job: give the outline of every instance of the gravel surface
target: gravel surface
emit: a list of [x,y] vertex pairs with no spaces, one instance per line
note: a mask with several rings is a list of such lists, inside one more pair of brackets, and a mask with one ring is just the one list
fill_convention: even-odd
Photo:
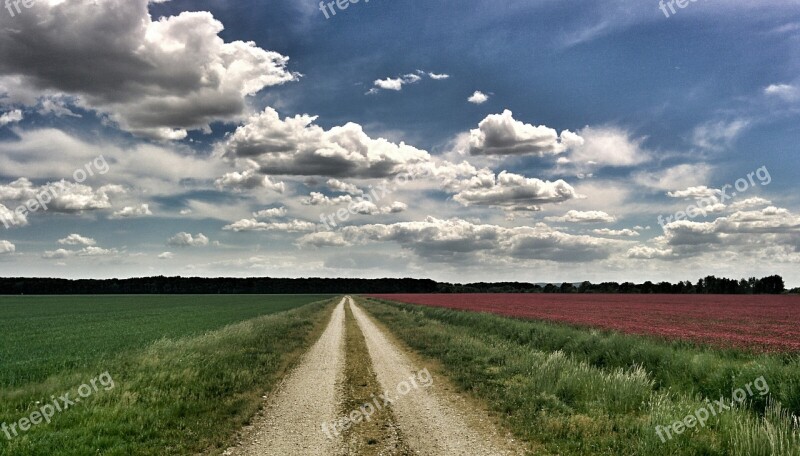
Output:
[[230,449],[224,454],[245,456],[280,455],[326,456],[339,454],[341,444],[340,439],[329,439],[322,430],[321,423],[336,420],[341,396],[341,386],[344,374],[344,357],[345,316],[343,299],[333,311],[331,320],[320,338],[301,360],[299,365],[287,376],[269,400],[261,419],[254,423],[254,432],[248,442],[239,447]]
[[416,375],[425,366],[413,366],[411,359],[389,340],[368,316],[348,297],[354,315],[365,337],[372,362],[380,384],[394,400],[392,408],[406,444],[418,454],[435,456],[466,455],[479,455],[483,456],[525,454],[498,434],[482,411],[472,409],[455,395],[437,387],[436,378],[432,380],[432,386],[413,388],[404,396],[398,386],[404,383],[409,386],[411,377],[418,379],[428,377]]

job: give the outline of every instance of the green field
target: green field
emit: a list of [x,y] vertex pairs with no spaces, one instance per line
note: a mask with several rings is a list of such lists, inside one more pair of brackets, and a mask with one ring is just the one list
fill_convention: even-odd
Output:
[[255,295],[215,296],[120,296],[24,297],[0,298],[0,366],[0,423],[14,423],[28,416],[49,400],[70,391],[75,398],[76,388],[107,371],[114,381],[113,390],[100,389],[84,402],[12,438],[0,432],[0,455],[189,454],[224,445],[259,407],[263,393],[270,390],[289,364],[305,349],[325,322],[333,303],[328,295],[262,296]]
[[283,311],[328,297],[324,295],[297,295],[275,296],[251,295],[210,295],[185,296],[144,295],[140,296],[67,296],[45,297],[0,297],[0,387],[12,387],[43,379],[69,369],[96,367],[126,351],[140,349],[161,338],[170,339],[200,334],[255,317]]
[[[757,355],[657,340],[650,338],[484,314],[367,299],[364,307],[412,349],[441,364],[441,370],[465,392],[487,403],[519,438],[532,446],[535,454],[570,455],[681,455],[800,456],[800,422],[789,413],[800,413],[800,359],[795,355]],[[732,392],[747,385],[754,392],[743,402],[708,418],[704,426],[697,425],[662,438],[657,435],[655,426],[670,426],[709,404],[704,399],[732,401]],[[758,390],[752,383],[762,377]]]

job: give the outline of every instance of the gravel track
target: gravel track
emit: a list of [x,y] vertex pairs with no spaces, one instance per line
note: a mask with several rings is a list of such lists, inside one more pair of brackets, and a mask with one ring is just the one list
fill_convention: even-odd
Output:
[[384,335],[382,331],[351,298],[347,297],[354,315],[365,338],[375,372],[382,387],[395,398],[392,408],[405,442],[417,454],[437,456],[464,455],[476,455],[485,456],[525,454],[499,435],[498,431],[487,425],[488,418],[483,419],[483,425],[475,426],[477,418],[485,416],[483,412],[471,409],[466,404],[455,406],[460,401],[455,395],[436,388],[437,383],[434,377],[432,387],[414,389],[405,396],[400,396],[396,391],[401,383],[406,382],[421,369],[414,367],[410,358]]
[[340,454],[341,440],[330,439],[321,431],[322,422],[331,422],[337,418],[338,406],[341,400],[341,387],[344,374],[345,298],[334,309],[330,322],[319,339],[284,380],[269,400],[262,418],[253,425],[255,432],[244,445],[227,450],[226,454],[243,456],[282,455],[325,456]]
[[[348,295],[337,305],[332,314],[330,322],[319,339],[269,397],[264,410],[245,433],[249,436],[237,446],[225,451],[225,455],[248,456],[345,456],[361,454],[448,456],[454,455],[485,456],[500,456],[524,454],[522,450],[499,432],[491,423],[486,413],[443,387],[444,379],[434,378],[427,388],[421,385],[401,394],[397,386],[416,384],[411,379],[422,380],[409,355],[403,352]],[[374,391],[375,405],[382,394],[388,392],[391,399],[389,417],[377,422],[382,427],[390,427],[389,437],[382,436],[369,447],[348,445],[341,436],[330,438],[322,430],[321,423],[330,423],[341,418],[346,395],[345,380],[346,345],[345,306],[347,302],[366,343],[367,358],[371,360],[372,369],[382,391]],[[356,362],[363,362],[364,356],[356,356]]]

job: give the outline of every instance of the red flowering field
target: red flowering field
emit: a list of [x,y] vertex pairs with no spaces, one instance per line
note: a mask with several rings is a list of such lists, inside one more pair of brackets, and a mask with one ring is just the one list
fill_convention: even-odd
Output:
[[589,294],[406,294],[392,295],[369,295],[375,298],[415,304],[497,314],[506,316],[566,323],[614,330],[633,334],[661,336],[727,347],[772,352],[800,351],[800,296],[759,295],[611,295]]

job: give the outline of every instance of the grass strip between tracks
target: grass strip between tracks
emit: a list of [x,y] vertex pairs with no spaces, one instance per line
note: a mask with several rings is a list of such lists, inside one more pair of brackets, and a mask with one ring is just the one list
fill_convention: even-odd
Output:
[[342,434],[347,454],[356,454],[364,456],[402,454],[410,454],[403,441],[391,409],[374,407],[375,401],[383,391],[375,373],[364,336],[355,319],[350,306],[346,304],[346,353],[344,399],[340,412],[342,417],[361,410],[365,404],[370,404],[370,417],[368,421],[363,419],[364,413],[354,413],[359,422],[354,424]]

